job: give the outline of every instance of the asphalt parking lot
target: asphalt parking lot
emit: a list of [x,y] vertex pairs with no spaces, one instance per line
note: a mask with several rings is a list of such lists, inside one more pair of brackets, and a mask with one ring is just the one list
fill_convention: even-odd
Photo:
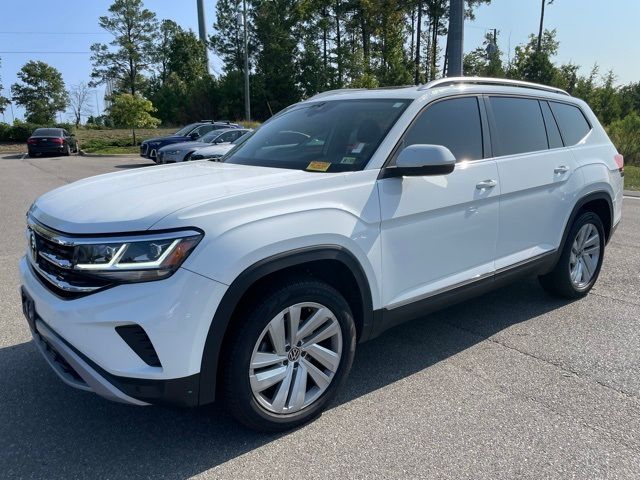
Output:
[[527,280],[400,327],[358,348],[352,373],[337,402],[314,423],[284,435],[260,435],[237,426],[219,406],[194,410],[123,406],[63,385],[36,351],[21,312],[18,290],[17,262],[24,249],[24,214],[35,197],[60,185],[95,174],[132,168],[149,168],[150,162],[135,157],[17,159],[0,157],[0,230],[3,234],[0,255],[0,477],[5,478],[435,478],[568,478],[585,479],[640,478],[640,199],[625,199],[623,221],[606,251],[603,270],[595,289],[584,299],[573,303],[548,297],[534,280]]

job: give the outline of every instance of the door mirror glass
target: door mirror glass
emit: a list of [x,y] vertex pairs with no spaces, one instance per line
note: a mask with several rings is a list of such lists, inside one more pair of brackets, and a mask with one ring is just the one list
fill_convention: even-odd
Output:
[[384,171],[384,177],[413,176],[444,175],[451,173],[455,167],[456,159],[452,152],[444,146],[438,145],[414,144],[403,149],[400,153],[397,158],[395,167],[387,167]]

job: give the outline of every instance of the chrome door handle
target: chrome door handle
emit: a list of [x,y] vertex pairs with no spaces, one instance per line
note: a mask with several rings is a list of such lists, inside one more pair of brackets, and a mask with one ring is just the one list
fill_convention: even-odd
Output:
[[554,171],[555,174],[563,174],[568,172],[570,168],[564,165],[562,165],[555,168]]
[[480,182],[476,184],[476,188],[480,190],[485,189],[493,188],[497,185],[497,181],[492,179],[488,179],[490,180],[485,180]]

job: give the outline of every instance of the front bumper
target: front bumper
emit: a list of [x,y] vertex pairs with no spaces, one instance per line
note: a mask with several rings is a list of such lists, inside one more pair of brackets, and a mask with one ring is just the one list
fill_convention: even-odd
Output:
[[[181,268],[169,278],[161,281],[122,285],[70,300],[58,297],[40,282],[24,257],[20,262],[20,272],[23,289],[31,300],[36,314],[31,326],[36,344],[56,373],[69,385],[94,392],[108,399],[139,405],[151,403],[160,404],[195,405],[199,403],[199,377],[205,341],[215,311],[227,286]],[[138,325],[144,329],[161,362],[161,366],[149,366],[114,329],[123,325]]]

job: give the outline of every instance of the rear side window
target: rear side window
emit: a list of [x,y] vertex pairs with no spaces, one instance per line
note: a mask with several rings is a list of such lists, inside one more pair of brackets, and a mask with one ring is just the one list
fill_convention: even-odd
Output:
[[429,106],[419,116],[410,128],[403,141],[402,148],[415,144],[429,144],[445,146],[452,152],[458,161],[483,159],[482,131],[478,101],[475,97],[463,97],[440,101]]
[[581,110],[575,106],[567,104],[555,102],[550,102],[551,108],[559,127],[566,146],[571,146],[575,145],[587,135],[591,129]]
[[548,149],[547,137],[541,109],[538,100],[533,99],[506,97],[490,97],[489,100],[493,114],[496,132],[492,132],[492,136],[497,139],[494,146],[494,156],[500,156],[539,151]]
[[540,105],[542,109],[545,124],[549,143],[549,148],[559,148],[563,146],[562,139],[556,122],[549,106],[546,101],[540,101]]

